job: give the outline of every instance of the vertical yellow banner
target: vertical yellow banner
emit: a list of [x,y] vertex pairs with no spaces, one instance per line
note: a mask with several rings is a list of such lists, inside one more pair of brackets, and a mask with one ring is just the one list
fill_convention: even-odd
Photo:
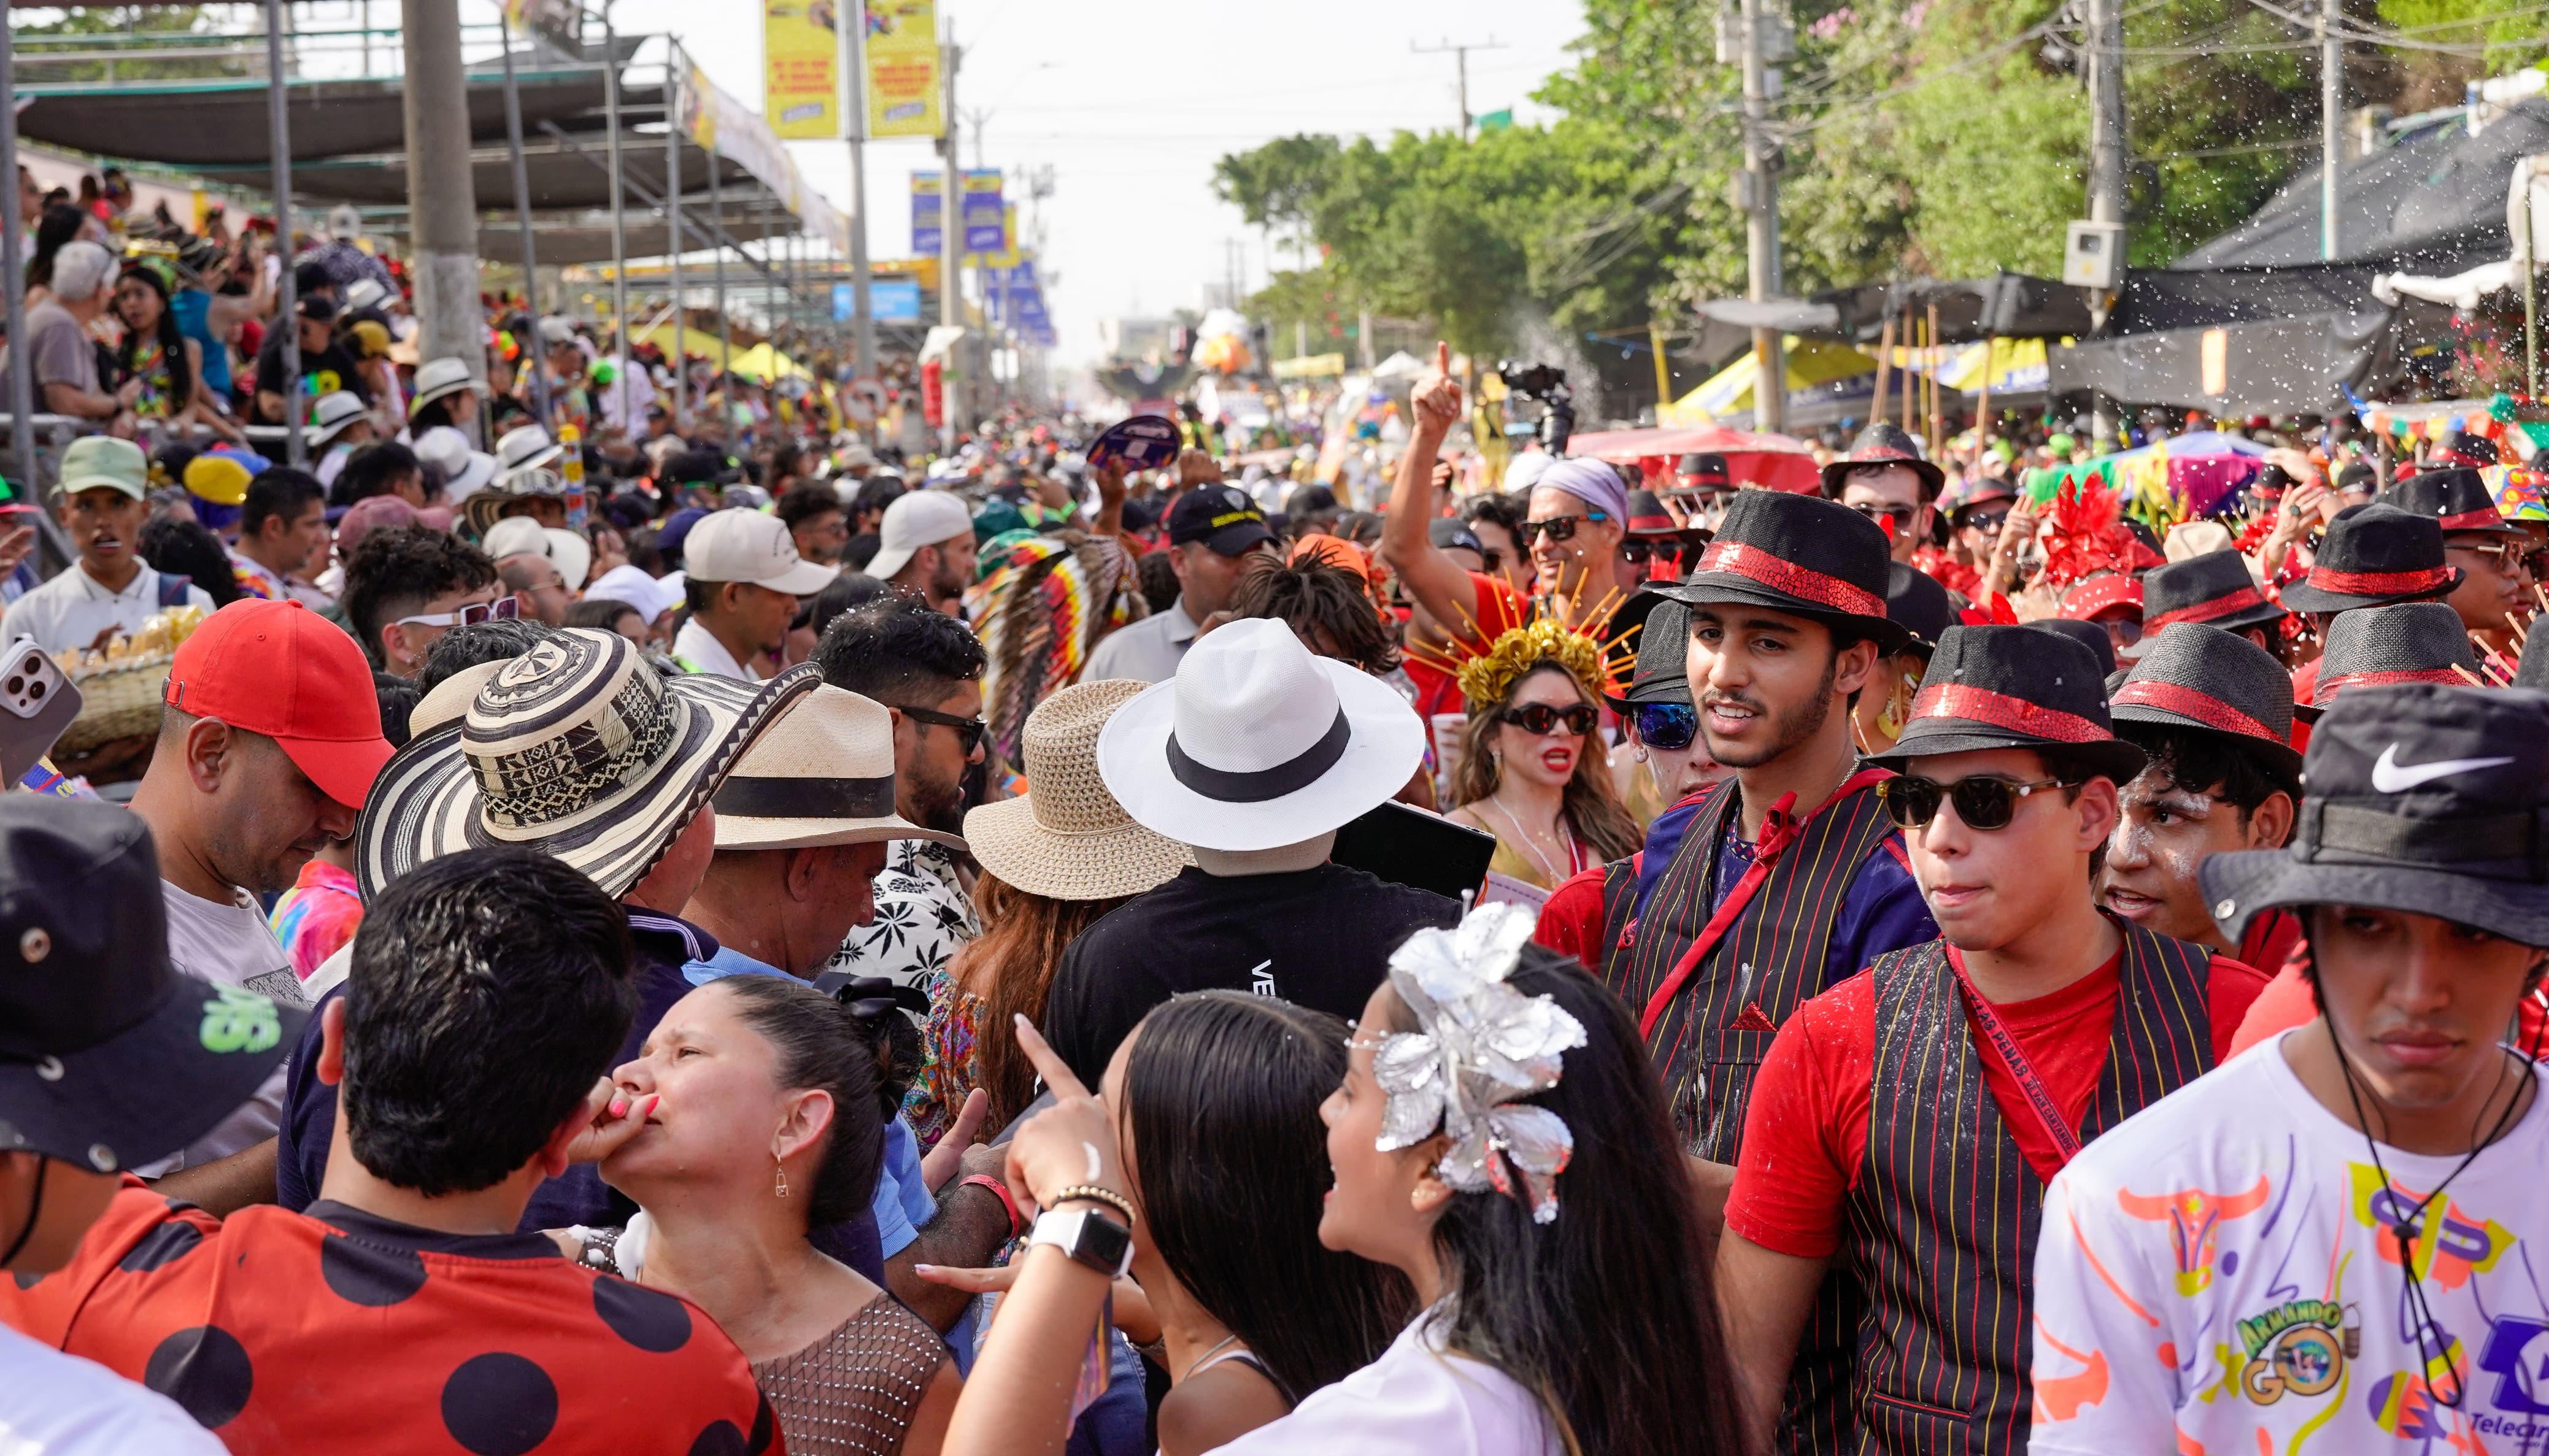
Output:
[[935,16],[936,0],[863,0],[869,134],[873,137],[918,136],[937,137],[944,135],[940,57]]
[[764,115],[773,133],[781,138],[815,139],[842,136],[838,108],[839,74],[836,0],[764,0],[765,24]]

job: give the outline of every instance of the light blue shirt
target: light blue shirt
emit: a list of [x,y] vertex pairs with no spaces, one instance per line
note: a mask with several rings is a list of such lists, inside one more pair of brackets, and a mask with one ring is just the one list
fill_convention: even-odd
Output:
[[[929,1222],[935,1212],[935,1201],[922,1178],[915,1135],[898,1114],[886,1127],[883,1152],[872,1206],[884,1258],[891,1259],[917,1239],[917,1228]],[[682,967],[685,978],[696,987],[726,976],[744,974],[783,976],[787,973],[721,943],[716,953],[706,960],[694,960]]]

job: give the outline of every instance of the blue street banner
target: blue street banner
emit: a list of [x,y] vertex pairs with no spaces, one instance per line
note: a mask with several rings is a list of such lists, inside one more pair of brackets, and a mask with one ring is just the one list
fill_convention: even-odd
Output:
[[[881,323],[916,323],[921,321],[921,288],[917,279],[872,279],[870,286],[870,304],[874,320]],[[855,318],[854,285],[836,282],[832,287],[831,303],[833,321],[848,321]]]
[[[965,231],[962,252],[991,254],[1002,251],[1006,241],[1005,214],[1002,201],[1002,174],[996,169],[967,170],[963,181],[962,216]],[[934,170],[911,173],[912,252],[920,256],[937,256],[941,250],[940,218],[943,198],[940,174]]]

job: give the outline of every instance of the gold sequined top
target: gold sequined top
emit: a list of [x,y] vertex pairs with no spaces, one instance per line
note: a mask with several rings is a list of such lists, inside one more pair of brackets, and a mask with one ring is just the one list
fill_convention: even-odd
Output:
[[773,1407],[791,1456],[897,1456],[915,1410],[948,1351],[935,1331],[888,1295],[880,1295],[826,1335],[791,1355],[750,1366],[757,1384]]

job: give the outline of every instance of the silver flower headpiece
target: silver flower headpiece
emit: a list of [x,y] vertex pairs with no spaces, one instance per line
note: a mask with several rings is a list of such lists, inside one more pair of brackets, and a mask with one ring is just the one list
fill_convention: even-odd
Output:
[[1521,1173],[1535,1223],[1553,1222],[1558,1212],[1554,1182],[1572,1156],[1572,1133],[1557,1114],[1543,1107],[1510,1105],[1558,1083],[1563,1050],[1586,1046],[1585,1029],[1550,996],[1524,996],[1505,983],[1534,928],[1534,914],[1515,904],[1479,907],[1453,930],[1426,929],[1413,935],[1390,958],[1390,983],[1423,1030],[1386,1036],[1375,1053],[1374,1074],[1387,1099],[1378,1148],[1386,1152],[1418,1144],[1441,1128],[1451,1139],[1436,1169],[1445,1182],[1460,1191],[1511,1193],[1505,1158]]

